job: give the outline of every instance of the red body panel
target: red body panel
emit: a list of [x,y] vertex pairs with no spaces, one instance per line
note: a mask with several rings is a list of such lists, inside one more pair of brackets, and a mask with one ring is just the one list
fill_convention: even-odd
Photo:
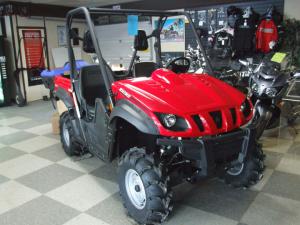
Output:
[[69,78],[66,78],[62,76],[56,76],[54,79],[55,89],[54,87],[55,92],[59,87],[62,88],[71,94],[72,92],[71,87],[71,83]]
[[[121,99],[126,99],[142,109],[155,123],[159,129],[160,135],[174,137],[198,137],[210,135],[215,135],[231,131],[240,127],[249,121],[252,116],[252,111],[246,119],[240,110],[240,106],[245,100],[244,94],[227,84],[217,79],[205,74],[176,74],[169,70],[165,69],[158,69],[148,78],[144,77],[140,78],[135,78],[118,81],[113,83],[112,88],[115,98],[116,103]],[[164,128],[154,113],[170,113],[185,118],[188,123],[189,128],[185,131],[176,132]],[[71,86],[70,79],[59,76],[55,78],[55,91],[59,87],[64,88],[71,96]],[[222,128],[218,129],[215,123],[209,113],[216,111],[221,111],[222,115]],[[202,133],[192,118],[191,115],[198,115],[201,120],[205,130]],[[230,110],[233,107],[236,112],[236,121],[234,124]]]
[[[165,136],[186,137],[196,137],[210,135],[215,135],[233,130],[243,125],[251,119],[252,112],[248,118],[244,118],[243,114],[240,110],[240,106],[245,100],[245,96],[239,91],[227,84],[219,80],[208,75],[190,74],[176,74],[169,70],[163,69],[159,69],[154,71],[150,78],[136,78],[119,81],[113,83],[112,90],[116,97],[116,101],[125,98],[141,108],[154,120],[159,129],[161,135]],[[154,113],[154,112],[175,114],[184,118],[188,121],[189,129],[183,132],[175,132],[164,128]],[[218,129],[209,112],[218,111],[219,109],[222,113],[222,128]],[[199,115],[205,130],[201,132],[192,118],[191,115]],[[230,110],[231,108],[235,108],[237,117],[236,123],[234,125]]]

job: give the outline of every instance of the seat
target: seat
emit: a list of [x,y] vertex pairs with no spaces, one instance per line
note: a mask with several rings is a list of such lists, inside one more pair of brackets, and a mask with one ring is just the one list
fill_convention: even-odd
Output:
[[83,67],[82,66],[80,73],[80,86],[82,98],[85,100],[87,105],[93,107],[95,106],[95,102],[96,98],[107,99],[108,95],[105,86],[104,80],[102,75],[100,69],[99,65],[91,65]]
[[153,72],[157,69],[159,68],[157,64],[153,62],[138,62],[140,63],[135,63],[134,68],[134,77],[150,77]]

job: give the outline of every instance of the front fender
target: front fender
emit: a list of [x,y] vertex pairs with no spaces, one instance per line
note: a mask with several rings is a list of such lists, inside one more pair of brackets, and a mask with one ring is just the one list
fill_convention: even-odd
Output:
[[133,125],[135,127],[140,131],[147,134],[158,135],[159,131],[157,127],[151,118],[142,110],[132,103],[126,100],[119,100],[115,106],[111,114],[110,119],[110,123],[114,123],[112,122],[117,118],[121,118],[125,120],[129,123]]

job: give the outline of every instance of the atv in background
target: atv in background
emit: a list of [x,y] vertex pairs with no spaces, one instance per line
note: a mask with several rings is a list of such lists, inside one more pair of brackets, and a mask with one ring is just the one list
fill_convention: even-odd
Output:
[[[153,224],[165,221],[172,209],[172,186],[186,180],[193,182],[203,179],[219,176],[234,187],[248,187],[261,179],[264,167],[263,154],[255,138],[255,129],[246,126],[253,116],[253,108],[250,100],[243,94],[229,85],[207,74],[189,74],[188,58],[181,57],[169,62],[166,68],[162,68],[160,33],[168,17],[185,16],[195,35],[199,48],[204,50],[189,14],[182,12],[153,11],[143,10],[118,10],[83,7],[70,11],[67,15],[67,43],[71,75],[70,78],[59,76],[55,77],[54,90],[55,97],[63,101],[67,109],[60,117],[60,132],[63,149],[69,156],[89,152],[109,163],[118,157],[118,180],[121,197],[128,214],[141,224]],[[134,39],[134,53],[127,72],[128,76],[116,81],[116,76],[103,57],[98,40],[93,20],[104,15],[133,15],[158,17],[157,27],[149,34],[142,30],[138,31]],[[99,63],[82,67],[77,71],[72,44],[74,38],[83,40],[83,50],[88,53],[96,53]],[[72,33],[73,19],[77,16],[86,20],[88,29],[82,38]],[[150,47],[155,49],[155,62],[135,62],[137,52],[146,50]],[[208,72],[213,72],[204,52],[203,55]],[[154,43],[151,47],[148,43],[149,38],[154,38]]]

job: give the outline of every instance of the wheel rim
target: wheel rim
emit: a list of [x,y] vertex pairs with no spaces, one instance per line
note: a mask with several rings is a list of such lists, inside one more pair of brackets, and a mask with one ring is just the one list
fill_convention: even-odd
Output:
[[70,137],[69,130],[65,122],[63,125],[63,135],[65,143],[67,146],[68,148],[70,145]]
[[236,165],[235,166],[230,168],[230,169],[227,170],[227,172],[229,175],[236,176],[240,174],[241,174],[242,170],[243,172],[244,167],[244,163],[240,163]]
[[15,99],[17,105],[21,104],[20,103],[18,94]]
[[145,207],[146,203],[146,194],[145,190],[144,185],[139,174],[134,170],[133,169],[129,169],[126,173],[125,178],[125,183],[127,194],[131,202],[137,209],[141,210]]

